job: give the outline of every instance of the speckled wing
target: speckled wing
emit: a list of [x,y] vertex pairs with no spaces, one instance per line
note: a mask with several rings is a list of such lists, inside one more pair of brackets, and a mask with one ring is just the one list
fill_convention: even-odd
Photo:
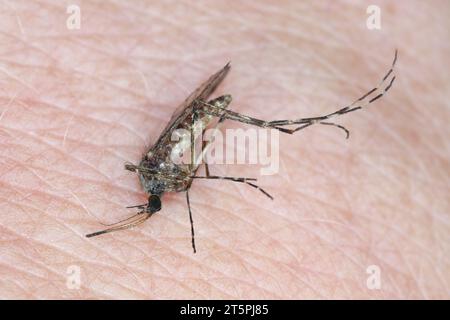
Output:
[[171,118],[168,124],[160,136],[157,142],[153,146],[150,151],[154,152],[162,146],[166,144],[172,133],[186,118],[186,117],[191,116],[194,106],[198,105],[199,101],[206,101],[213,92],[226,76],[230,68],[230,63],[227,63],[223,68],[213,75],[199,87],[187,97],[181,105],[176,109]]

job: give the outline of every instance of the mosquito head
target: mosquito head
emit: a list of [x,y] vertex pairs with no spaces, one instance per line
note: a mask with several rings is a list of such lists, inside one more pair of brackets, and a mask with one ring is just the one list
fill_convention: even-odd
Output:
[[158,212],[161,208],[161,201],[159,196],[153,194],[149,196],[148,201],[147,207],[146,211],[149,213],[153,213]]

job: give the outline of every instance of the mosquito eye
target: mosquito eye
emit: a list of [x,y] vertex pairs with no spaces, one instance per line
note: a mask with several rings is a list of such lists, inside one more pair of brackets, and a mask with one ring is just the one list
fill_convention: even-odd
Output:
[[159,196],[155,195],[150,195],[148,199],[148,206],[147,210],[153,213],[159,211],[161,208],[161,201]]

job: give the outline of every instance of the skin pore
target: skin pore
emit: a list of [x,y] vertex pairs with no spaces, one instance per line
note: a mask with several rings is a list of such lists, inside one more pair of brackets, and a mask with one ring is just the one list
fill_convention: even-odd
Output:
[[[369,30],[366,25],[368,1],[261,2],[235,1],[194,2],[120,1],[77,1],[81,11],[81,29],[72,31],[66,27],[67,7],[72,1],[2,1],[0,37],[0,238],[0,298],[122,298],[145,299],[195,298],[286,299],[319,298],[450,298],[450,268],[449,133],[448,18],[449,2],[443,1],[376,2],[381,9],[381,30]],[[145,202],[148,196],[143,192],[136,175],[123,169],[124,162],[138,163],[142,154],[157,138],[177,106],[204,80],[231,59],[231,72],[213,96],[229,93],[234,97],[229,109],[262,119],[273,120],[323,115],[347,104],[377,84],[388,69],[396,47],[399,53],[396,81],[387,95],[366,109],[336,119],[351,131],[348,141],[338,129],[317,125],[292,135],[280,134],[280,169],[276,175],[260,176],[258,165],[210,166],[211,174],[258,178],[258,184],[275,196],[273,201],[246,185],[223,181],[195,180],[189,194],[196,231],[197,254],[192,254],[189,218],[184,194],[167,194],[162,200],[162,209],[138,228],[87,239],[84,235],[136,213],[124,207]],[[226,120],[222,128],[249,128],[244,125]],[[380,288],[373,288],[373,272],[380,274]]]

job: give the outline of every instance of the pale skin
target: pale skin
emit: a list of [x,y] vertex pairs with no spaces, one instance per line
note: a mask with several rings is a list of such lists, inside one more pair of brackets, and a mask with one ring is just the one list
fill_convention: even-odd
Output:
[[[366,298],[450,298],[450,281],[449,124],[449,63],[447,2],[378,2],[382,12],[381,30],[367,30],[367,2],[282,2],[186,2],[174,7],[154,1],[79,2],[82,14],[81,30],[68,30],[66,4],[47,0],[35,5],[30,1],[1,2],[0,123],[0,195],[0,292],[1,298],[118,298],[147,299],[193,298],[239,299]],[[136,175],[123,169],[126,160],[137,164],[148,146],[154,142],[179,103],[206,78],[231,60],[232,70],[214,96],[227,93],[234,97],[229,109],[254,117],[269,120],[317,116],[337,110],[376,85],[390,65],[396,47],[399,53],[396,82],[387,95],[366,109],[343,116],[335,121],[350,129],[350,139],[334,127],[314,126],[293,135],[280,134],[280,171],[274,176],[259,176],[259,166],[210,166],[211,174],[258,178],[258,183],[274,196],[273,202],[253,188],[234,182],[194,180],[190,196],[196,234],[197,254],[192,254],[189,218],[184,194],[170,194],[162,198],[162,209],[139,227],[88,239],[84,235],[136,213],[124,207],[147,201]],[[370,289],[366,281],[374,268],[380,270],[380,289]],[[249,127],[226,120],[222,128]],[[73,281],[73,271],[80,271],[80,288]]]

